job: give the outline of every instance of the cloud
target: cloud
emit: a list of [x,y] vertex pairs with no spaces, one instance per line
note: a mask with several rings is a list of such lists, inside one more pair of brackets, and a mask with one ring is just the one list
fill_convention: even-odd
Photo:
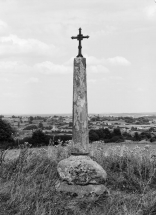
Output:
[[145,8],[145,10],[146,16],[150,19],[152,19],[156,17],[156,4],[154,5],[150,5],[150,6]]
[[120,66],[127,66],[131,64],[127,59],[121,56],[117,56],[113,58],[109,58],[107,59],[103,58],[99,59],[93,56],[91,56],[83,55],[85,56],[87,60],[86,60],[88,67],[87,71],[94,73],[108,73],[109,71],[109,69],[107,68],[109,65]]
[[131,63],[125,58],[121,56],[115,56],[117,57],[107,59],[107,62],[110,64],[114,65],[129,66]]
[[88,64],[87,71],[88,71],[92,73],[108,73],[109,71],[109,70],[106,66],[106,61],[103,57],[103,59],[99,59],[93,56],[89,56],[85,54],[84,57],[85,55],[87,66]]
[[4,61],[0,62],[0,69],[2,73],[2,70],[6,70],[15,69],[17,67],[18,63],[17,61]]
[[91,65],[104,64],[105,64],[105,59],[99,59],[93,56],[84,55],[86,59],[87,63],[87,64]]
[[9,82],[11,81],[7,78],[0,78],[0,82]]
[[33,68],[30,66],[28,66],[28,65],[18,61],[0,61],[0,73],[8,73],[17,74],[15,73],[21,74],[25,73],[32,72]]
[[38,55],[45,55],[49,54],[55,50],[55,46],[54,45],[50,45],[50,46],[36,39],[23,39],[18,37],[18,36],[11,34],[11,35],[3,37],[0,37],[0,55],[6,54],[10,55],[11,54],[19,54],[34,53]]
[[[6,73],[6,72],[14,74],[18,73],[19,74],[36,72],[41,73],[46,75],[59,74],[65,75],[66,74],[72,74],[73,70],[73,58],[70,59],[62,64],[55,64],[54,62],[50,61],[44,61],[40,63],[37,63],[33,65],[29,65],[20,61],[0,61],[0,73]],[[106,59],[102,58],[103,59],[99,59],[93,56],[88,56],[86,60],[87,64],[87,72],[92,73],[109,73],[109,69],[106,67],[110,65],[128,65],[131,63],[122,57],[118,57]]]
[[112,80],[119,80],[119,81],[123,80],[123,77],[117,76],[110,76],[109,78]]
[[39,81],[39,79],[34,77],[32,77],[25,82],[27,84],[34,83],[38,83]]
[[[37,72],[48,75],[53,74],[69,74],[73,72],[72,63],[71,66],[69,66],[65,64],[54,64],[54,63],[50,61],[46,61],[41,63],[37,63],[31,66],[28,65],[22,62],[14,61],[3,61],[1,62],[0,63],[0,73],[6,73],[16,74],[31,73],[35,73]],[[28,83],[37,82],[37,79],[33,77],[26,81]]]
[[121,56],[117,56],[112,58],[104,59],[106,58],[99,59],[93,56],[84,55],[87,59],[87,63],[91,65],[96,65],[94,64],[98,65],[96,64],[101,65],[106,65],[110,64],[117,65],[121,65],[123,66],[132,64],[126,59],[127,58]]
[[[93,56],[90,56],[84,55],[86,59],[87,67],[87,71],[90,73],[108,73],[109,71],[110,70],[106,67],[109,65],[118,65],[125,66],[130,65],[130,62],[123,57],[116,57],[107,59],[101,58],[103,59],[99,59]],[[40,63],[35,64],[34,69],[37,71],[44,74],[67,74],[72,73],[73,69],[72,67],[73,65],[74,58],[71,58],[63,64],[62,65],[56,64],[50,61],[47,61]]]
[[97,82],[97,80],[95,79],[87,79],[87,83],[93,83],[93,84]]
[[8,26],[7,23],[3,22],[5,21],[0,20],[0,33],[1,33],[5,32]]
[[46,62],[39,63],[34,66],[35,70],[41,73],[46,74],[67,74],[72,72],[72,67],[70,67],[65,65],[53,64],[55,63],[48,61],[44,61]]
[[16,93],[11,92],[8,92],[0,94],[0,97],[4,98],[2,97],[6,98],[4,97],[13,98],[19,98],[21,96]]
[[86,70],[89,70],[89,72],[96,73],[108,73],[109,72],[108,68],[104,67],[106,66],[100,65],[95,65],[93,66],[88,66],[90,67]]
[[144,88],[140,87],[139,88],[138,86],[137,91],[142,92],[146,91],[145,90]]
[[90,37],[95,39],[108,35],[112,34],[117,31],[117,27],[113,26],[109,26],[105,25],[104,28],[105,29],[99,29],[101,30],[94,31],[90,33]]

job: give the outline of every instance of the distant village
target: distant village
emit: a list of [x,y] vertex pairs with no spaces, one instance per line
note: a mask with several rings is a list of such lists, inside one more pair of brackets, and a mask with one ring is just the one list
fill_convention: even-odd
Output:
[[[13,116],[1,116],[2,120],[3,120],[9,123],[15,130],[15,138],[23,139],[23,138],[27,137],[31,137],[34,131],[38,130],[36,129],[41,129],[45,134],[66,135],[64,134],[72,135],[72,116],[70,115],[66,115],[40,116],[17,116],[11,115]],[[125,132],[130,134],[132,137],[137,130],[137,134],[144,132],[150,132],[150,134],[154,137],[156,137],[156,116],[143,116],[139,117],[125,116],[124,117],[120,116],[111,116],[93,115],[93,114],[88,116],[88,126],[89,130],[95,130],[103,128],[103,129],[107,128],[111,131],[115,128],[119,128],[122,134]]]

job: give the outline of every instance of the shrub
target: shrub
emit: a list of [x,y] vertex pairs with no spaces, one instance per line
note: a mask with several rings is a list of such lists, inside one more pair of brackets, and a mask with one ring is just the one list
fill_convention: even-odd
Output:
[[7,142],[12,142],[13,140],[12,135],[14,132],[13,128],[10,126],[10,124],[4,121],[0,118],[0,142],[6,141]]
[[33,125],[29,125],[27,126],[22,130],[31,130],[39,128],[37,126],[32,124]]
[[100,140],[99,139],[99,137],[95,130],[90,130],[89,133],[89,139],[91,142],[96,141]]
[[49,141],[48,143],[48,139],[46,135],[39,129],[34,132],[33,133],[32,137],[30,141],[30,142],[33,146],[37,146],[48,145]]
[[110,142],[117,142],[115,143],[123,142],[125,140],[120,136],[113,136],[110,140]]

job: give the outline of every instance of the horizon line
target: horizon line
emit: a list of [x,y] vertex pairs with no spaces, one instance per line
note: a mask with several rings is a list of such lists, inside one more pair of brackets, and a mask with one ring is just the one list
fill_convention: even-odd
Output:
[[[72,113],[0,113],[0,115],[72,115]],[[156,114],[156,112],[155,112],[149,111],[151,112],[109,112],[95,113],[97,112],[88,113],[88,115],[93,114],[97,115],[106,114]]]

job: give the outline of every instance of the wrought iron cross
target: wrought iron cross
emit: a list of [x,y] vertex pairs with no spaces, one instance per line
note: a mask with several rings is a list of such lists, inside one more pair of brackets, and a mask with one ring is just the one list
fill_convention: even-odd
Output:
[[81,28],[79,28],[79,33],[76,37],[74,36],[70,37],[73,39],[77,39],[79,42],[78,50],[78,54],[77,57],[83,57],[82,53],[81,52],[82,47],[81,44],[81,40],[84,40],[82,39],[87,38],[88,40],[89,36],[83,36],[83,34],[81,34]]

